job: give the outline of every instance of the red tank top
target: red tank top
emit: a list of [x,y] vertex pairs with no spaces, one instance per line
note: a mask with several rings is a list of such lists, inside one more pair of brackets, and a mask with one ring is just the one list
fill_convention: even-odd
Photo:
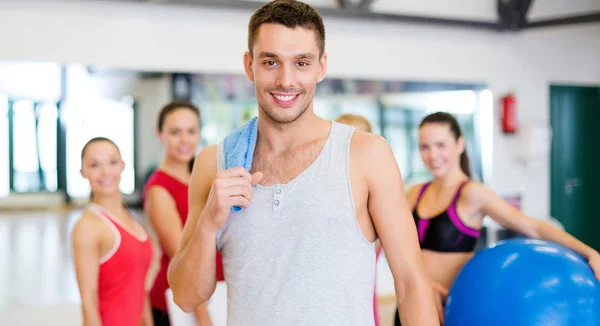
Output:
[[[175,202],[183,226],[186,222],[188,214],[188,185],[183,183],[175,178],[160,170],[156,170],[149,178],[145,185],[142,197],[142,202],[145,202],[148,190],[153,186],[159,186],[165,189],[172,197]],[[165,296],[165,292],[169,286],[167,276],[168,267],[170,260],[163,252],[160,262],[160,266],[150,293],[151,303],[154,308],[167,312],[167,306]],[[224,278],[220,253],[216,250],[216,275],[217,281],[223,281]]]
[[[127,229],[125,225],[101,207],[93,204],[89,209],[108,223],[114,231],[116,241],[112,250],[100,260],[98,292],[99,300],[99,312],[103,325],[132,325],[139,326],[142,320],[145,298],[147,294],[145,287],[146,278],[153,256],[152,242],[145,231],[141,238]],[[144,229],[137,223],[139,230]]]

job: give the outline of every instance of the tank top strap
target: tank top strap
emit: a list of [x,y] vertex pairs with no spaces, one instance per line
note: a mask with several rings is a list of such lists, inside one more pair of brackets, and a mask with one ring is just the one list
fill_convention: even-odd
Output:
[[90,203],[87,207],[87,209],[91,211],[98,216],[107,221],[111,224],[119,228],[119,229],[123,229],[123,225],[118,221],[116,219],[112,214],[103,207],[99,205],[94,203]]
[[86,206],[86,209],[90,211],[96,215],[104,219],[108,219],[103,215],[102,211],[99,206],[93,203],[91,203]]
[[461,192],[463,188],[470,180],[469,178],[461,183],[457,189],[452,201],[451,207],[455,207],[458,200],[460,196]]
[[[156,170],[152,176],[144,186],[142,197],[142,204],[146,205],[145,204],[147,197],[149,189],[153,187],[159,187],[166,191],[173,199],[177,203],[178,209],[181,201],[187,203],[187,198],[189,185],[185,183],[171,175],[161,170]],[[186,210],[184,215],[187,215],[187,210]],[[181,210],[179,213],[182,214]]]
[[344,174],[343,179],[348,182],[349,178],[348,169],[349,165],[351,140],[354,133],[357,129],[351,126],[332,121],[329,133],[323,146],[316,158],[300,175],[285,186],[292,186],[302,180],[317,178],[323,173],[331,173],[331,169],[337,173],[343,170]]
[[344,166],[338,167],[341,169],[345,168],[348,163],[351,141],[353,135],[357,128],[355,127],[333,121],[332,124],[328,142],[324,145],[323,152],[324,156],[328,155],[332,158],[334,163],[338,164],[344,161]]
[[216,172],[219,172],[225,170],[225,164],[224,159],[225,155],[224,150],[224,141],[220,141],[217,145],[217,167]]
[[165,187],[167,189],[179,188],[184,187],[185,189],[188,185],[171,175],[161,170],[157,170],[156,173],[156,179],[154,183],[151,184],[153,185],[157,185]]
[[420,201],[422,198],[424,193],[430,184],[430,182],[428,182],[422,185],[420,190],[416,201],[414,207],[416,208],[420,202]]
[[[118,230],[121,235],[125,234],[132,237],[137,240],[141,242],[146,242],[149,237],[146,231],[136,219],[136,215],[134,215],[130,210],[129,212],[134,218],[135,229],[138,230],[133,230],[127,226],[122,222],[115,217],[108,211],[102,207],[96,204],[92,203],[86,208],[88,209],[100,217],[112,224]],[[141,234],[136,233],[141,231]]]
[[122,227],[111,218],[110,214],[108,214],[99,206],[95,204],[91,203],[85,208],[90,211],[105,222],[115,233],[115,235],[120,237],[120,235],[122,232]]

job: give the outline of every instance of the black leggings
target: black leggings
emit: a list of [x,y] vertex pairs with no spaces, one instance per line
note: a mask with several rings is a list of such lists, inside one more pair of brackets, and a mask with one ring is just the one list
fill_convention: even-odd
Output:
[[398,309],[396,309],[395,318],[394,326],[401,326],[401,322],[400,320],[399,313]]
[[155,326],[170,326],[170,322],[169,317],[167,312],[154,308],[152,308],[152,312],[154,323]]
[[[395,317],[394,326],[401,326],[401,322],[400,320],[399,313],[398,309],[396,309]],[[445,305],[444,306],[445,308]]]

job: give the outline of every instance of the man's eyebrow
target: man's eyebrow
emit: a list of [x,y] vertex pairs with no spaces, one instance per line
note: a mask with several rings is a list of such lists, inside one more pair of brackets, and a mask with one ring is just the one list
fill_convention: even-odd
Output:
[[[310,52],[305,52],[307,53],[301,53],[295,56],[296,59],[313,59],[317,56],[316,55]],[[264,51],[259,53],[259,58],[277,58],[279,57],[276,53]]]
[[302,53],[296,56],[297,59],[314,59],[316,56],[312,53],[308,52],[306,53]]
[[270,52],[269,52],[264,51],[259,54],[259,57],[273,58],[277,58],[278,56],[277,54]]

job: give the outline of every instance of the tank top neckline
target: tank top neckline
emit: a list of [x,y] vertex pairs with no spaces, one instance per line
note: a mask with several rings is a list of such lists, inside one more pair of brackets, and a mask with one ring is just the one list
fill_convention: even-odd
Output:
[[185,183],[182,181],[178,179],[164,170],[163,170],[159,168],[157,169],[156,169],[155,173],[158,173],[174,181],[183,186],[188,187],[189,187],[189,184]]
[[432,182],[428,182],[422,185],[420,191],[413,209],[413,214],[416,214],[420,220],[432,220],[445,214],[456,206],[458,200],[460,196],[462,190],[465,185],[471,180],[469,179],[465,179],[459,183],[459,186],[455,190],[451,201],[449,205],[442,211],[436,214],[431,215],[427,217],[423,217],[419,212],[418,208],[423,196],[425,195],[425,191],[428,189]]
[[331,140],[336,127],[337,122],[331,121],[330,129],[326,140],[322,147],[317,156],[307,167],[291,180],[286,183],[275,183],[271,185],[267,186],[259,184],[256,185],[256,188],[260,190],[272,190],[278,188],[287,188],[293,185],[304,176],[314,169],[323,158],[325,155],[326,150],[332,140]]
[[112,213],[103,207],[95,203],[91,203],[89,207],[93,209],[91,210],[96,213],[101,215],[101,217],[105,217],[118,226],[131,236],[140,242],[144,242],[148,240],[148,235],[138,221],[134,219],[133,220],[135,224],[138,231],[142,233],[141,235],[135,232],[112,214]]

